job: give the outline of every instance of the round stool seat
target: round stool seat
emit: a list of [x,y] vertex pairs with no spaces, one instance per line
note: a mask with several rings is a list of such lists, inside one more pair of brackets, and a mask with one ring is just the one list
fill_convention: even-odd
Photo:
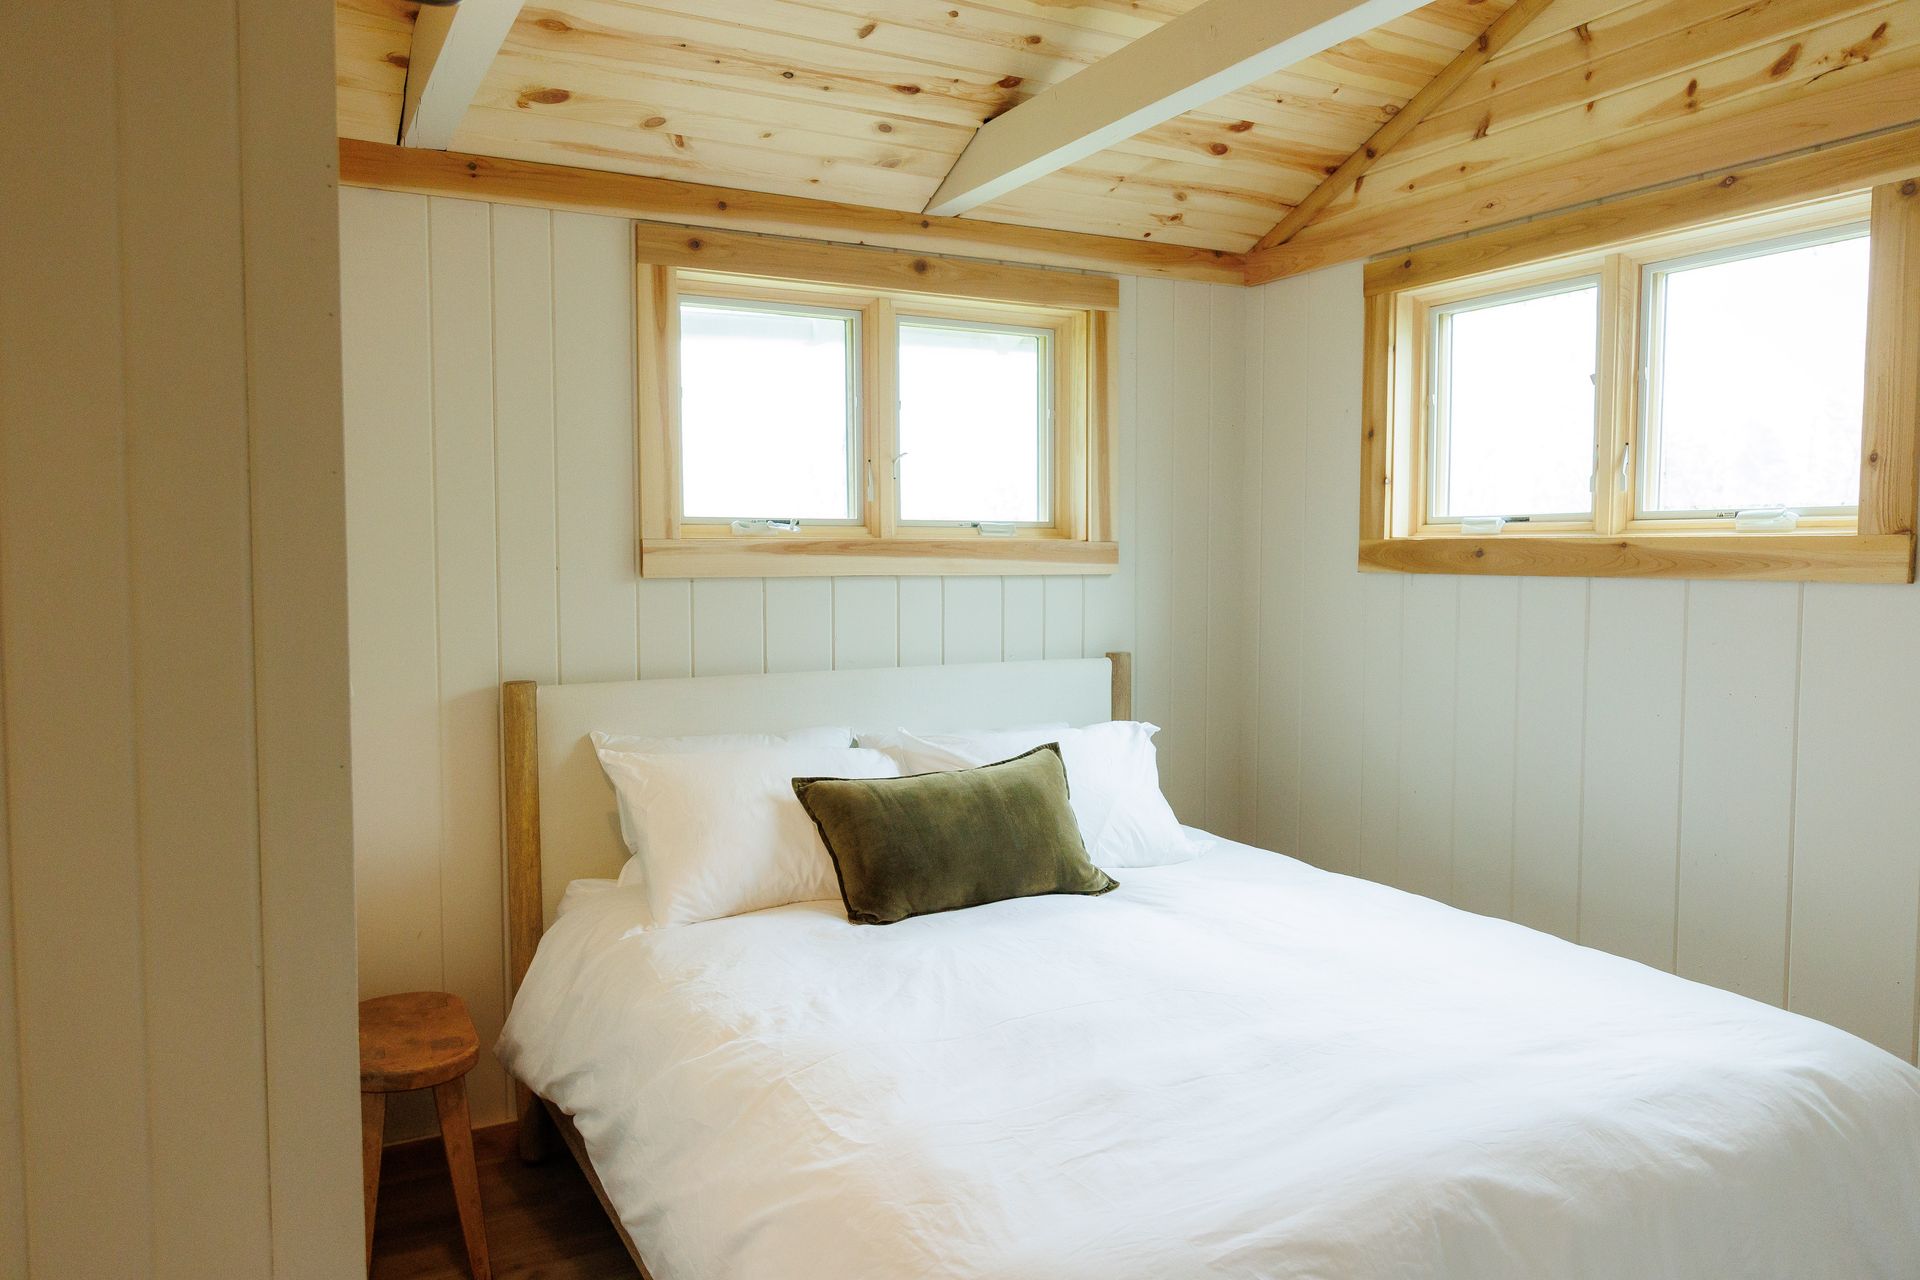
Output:
[[433,1087],[465,1075],[478,1061],[479,1041],[462,999],[446,992],[413,992],[368,999],[359,1004],[360,1086],[362,1093],[386,1093]]

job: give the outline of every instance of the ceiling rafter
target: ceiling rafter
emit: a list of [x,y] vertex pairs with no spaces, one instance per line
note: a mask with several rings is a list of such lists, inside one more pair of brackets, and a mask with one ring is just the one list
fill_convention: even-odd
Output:
[[463,0],[459,3],[422,4],[415,21],[397,141],[403,146],[446,151],[522,8],[525,0]]
[[929,214],[954,217],[1189,111],[1214,101],[1419,8],[1423,0],[1207,0],[1203,4],[1130,43],[983,125],[964,149],[924,210]]
[[1518,0],[1426,84],[1393,116],[1255,244],[1250,254],[1281,246],[1311,222],[1338,196],[1355,188],[1368,171],[1548,7],[1554,0]]

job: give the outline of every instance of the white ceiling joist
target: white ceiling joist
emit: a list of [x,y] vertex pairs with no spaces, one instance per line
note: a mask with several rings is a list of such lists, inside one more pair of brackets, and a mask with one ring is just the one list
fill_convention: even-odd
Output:
[[522,7],[524,0],[462,0],[454,5],[423,4],[418,10],[410,52],[398,141],[402,147],[449,150],[456,131]]
[[1425,0],[1208,0],[1204,3],[981,126],[925,209],[926,213],[945,216],[961,214],[1097,152],[1419,8]]

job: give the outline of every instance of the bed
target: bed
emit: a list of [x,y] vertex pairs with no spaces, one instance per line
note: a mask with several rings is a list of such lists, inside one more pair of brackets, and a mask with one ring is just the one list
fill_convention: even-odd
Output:
[[947,1277],[1439,1277],[1449,1280],[1920,1276],[1920,1071],[1834,1028],[1559,940],[1198,832],[1192,861],[1124,872],[1113,894],[1025,899],[878,927],[849,926],[837,902],[802,903],[674,929],[649,929],[644,895],[608,881],[622,856],[609,798],[580,742],[589,728],[727,732],[826,723],[1084,721],[1129,712],[1125,655],[1110,660],[506,690],[514,1005],[499,1050],[587,1171],[643,1272],[656,1280]]

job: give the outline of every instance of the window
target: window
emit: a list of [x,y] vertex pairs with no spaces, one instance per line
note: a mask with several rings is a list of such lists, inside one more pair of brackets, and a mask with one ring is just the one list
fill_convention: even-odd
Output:
[[1049,330],[907,317],[899,325],[899,471],[900,519],[911,522],[991,522],[1039,526],[1049,521],[1052,435],[1049,383],[1053,356]]
[[[1910,581],[1920,408],[1900,362],[1920,317],[1920,216],[1910,182],[1697,228],[1682,226],[1629,242],[1595,243],[1607,220],[1570,215],[1506,233],[1492,248],[1471,238],[1370,265],[1361,561],[1364,568],[1426,571]],[[1515,248],[1531,239],[1563,249],[1529,259]]]
[[1436,381],[1430,445],[1428,511],[1435,522],[1457,521],[1460,517],[1495,514],[1511,517],[1587,518],[1591,516],[1599,291],[1597,281],[1583,279],[1514,294],[1497,295],[1435,309],[1431,339]]
[[684,298],[679,307],[683,516],[692,519],[755,517],[848,523],[858,519],[859,439],[857,405],[858,313],[819,308],[758,306],[716,299]]
[[1850,515],[1858,509],[1859,445],[1863,408],[1869,237],[1864,223],[1781,242],[1753,245],[1647,266],[1643,272],[1644,445],[1636,512],[1640,517],[1725,519],[1741,509],[1780,507],[1815,515]]
[[[1031,269],[939,264],[901,254],[704,235],[693,242],[639,228],[641,562],[643,576],[760,576],[772,574],[1110,572],[1118,558],[1110,533],[1108,376],[1117,288],[1112,279]],[[703,269],[711,256],[725,250],[727,271]],[[965,293],[926,292],[944,282]]]

